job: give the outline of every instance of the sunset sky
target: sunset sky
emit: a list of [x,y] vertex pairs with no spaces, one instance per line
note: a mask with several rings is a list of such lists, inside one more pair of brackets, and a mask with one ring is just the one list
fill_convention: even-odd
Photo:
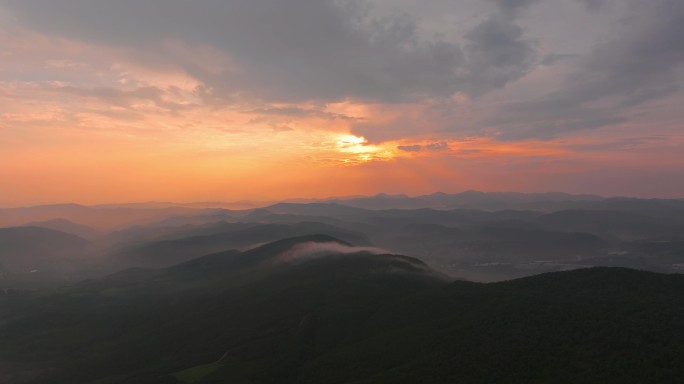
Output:
[[684,0],[55,0],[0,0],[0,207],[65,202],[90,204],[141,201],[203,201],[268,200],[387,193],[421,194],[475,189],[487,191],[556,191],[650,197],[684,197]]

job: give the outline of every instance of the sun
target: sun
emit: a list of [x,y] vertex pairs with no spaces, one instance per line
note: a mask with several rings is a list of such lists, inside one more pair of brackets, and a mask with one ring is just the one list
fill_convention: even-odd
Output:
[[344,155],[343,163],[348,164],[355,164],[364,163],[372,161],[384,160],[388,160],[394,157],[393,151],[389,150],[386,145],[378,144],[369,144],[367,138],[346,133],[341,133],[336,135],[334,140],[335,150]]
[[341,134],[338,139],[338,144],[341,146],[347,146],[362,145],[368,142],[366,138],[353,135],[349,134]]
[[372,153],[378,152],[380,149],[378,146],[369,144],[366,138],[349,134],[339,134],[336,138],[335,143],[336,149],[340,152],[357,154]]

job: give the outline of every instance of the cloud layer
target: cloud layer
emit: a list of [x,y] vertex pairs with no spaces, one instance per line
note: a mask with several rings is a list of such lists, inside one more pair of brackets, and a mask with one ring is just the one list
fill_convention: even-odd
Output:
[[[373,17],[370,12],[371,3],[357,1],[313,0],[250,0],[206,1],[199,5],[180,0],[127,0],[114,2],[77,0],[34,0],[24,1],[6,0],[2,3],[14,12],[19,20],[42,31],[99,44],[108,44],[132,50],[131,56],[150,65],[176,65],[201,82],[205,96],[231,101],[238,96],[278,102],[351,99],[394,102],[426,97],[446,97],[458,91],[479,95],[522,77],[533,64],[534,50],[522,37],[523,31],[510,16],[514,8],[508,5],[501,6],[504,12],[495,12],[467,33],[463,45],[434,36],[427,38],[419,35],[417,20],[403,13]],[[194,59],[192,49],[203,45],[216,51],[215,63],[207,65]]]
[[[169,163],[202,186],[167,197],[173,199],[218,198],[230,179],[242,181],[233,191],[236,197],[247,198],[268,188],[293,198],[301,189],[297,183],[309,185],[312,195],[381,192],[429,192],[435,189],[553,189],[540,174],[560,174],[567,182],[553,181],[560,186],[574,186],[582,171],[599,175],[622,174],[637,168],[642,179],[659,180],[665,195],[684,193],[684,188],[669,179],[681,173],[684,111],[679,106],[684,100],[684,2],[677,0],[428,0],[418,3],[411,0],[141,0],[0,0],[0,148],[6,161],[0,165],[0,177],[16,180],[14,189],[0,192],[0,198],[19,201],[30,194],[43,202],[39,181],[51,183],[67,198],[83,189],[80,174],[98,185],[82,196],[105,193],[121,183],[131,184],[130,199],[151,188],[145,199],[176,186]],[[328,174],[334,168],[345,184],[325,186],[313,181]],[[498,170],[513,166],[516,177],[530,183],[504,182]],[[619,194],[618,183],[589,192]],[[403,190],[397,187],[408,173],[417,180]],[[128,176],[120,170],[140,163]],[[301,176],[285,176],[288,169],[296,169]],[[640,183],[636,179],[629,188],[638,193]],[[72,188],[58,180],[74,180]]]
[[[571,57],[573,69],[557,74],[566,80],[537,99],[508,103],[474,124],[475,129],[495,128],[504,138],[553,137],[568,131],[596,128],[626,122],[633,107],[672,95],[680,90],[682,79],[684,7],[678,0],[626,1],[620,8],[603,1],[581,1],[589,11],[612,11],[619,22],[611,36],[596,36],[597,43],[586,52],[553,52],[553,41],[544,42],[544,36],[526,36],[526,26],[534,27],[535,21],[524,16],[543,0],[482,0],[481,13],[454,39],[445,39],[446,33],[427,36],[421,27],[426,21],[398,9],[384,9],[383,2],[326,0],[248,0],[208,1],[194,5],[182,0],[93,1],[79,0],[4,0],[0,3],[22,24],[51,35],[124,50],[126,58],[154,68],[174,68],[196,80],[195,94],[205,102],[218,105],[252,102],[281,103],[327,103],[350,99],[362,103],[423,103],[427,100],[448,99],[459,93],[478,99],[534,72],[541,64],[547,67]],[[158,91],[148,88],[128,93],[147,94],[152,102],[159,102]],[[70,90],[74,93],[108,93],[103,88],[87,91]],[[469,12],[468,1],[461,9],[454,5],[451,12]],[[426,2],[425,7],[437,7],[441,1]],[[548,52],[540,59],[542,44]],[[365,126],[383,126],[376,121]],[[458,113],[459,105],[451,106]]]

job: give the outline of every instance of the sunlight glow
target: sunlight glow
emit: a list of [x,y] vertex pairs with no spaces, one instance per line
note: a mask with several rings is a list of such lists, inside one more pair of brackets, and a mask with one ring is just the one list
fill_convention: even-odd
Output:
[[391,149],[394,146],[382,145],[368,144],[367,139],[363,137],[356,136],[351,134],[337,134],[334,139],[335,143],[335,150],[345,156],[340,163],[350,165],[364,163],[379,160],[388,160],[394,158],[395,154]]
[[367,141],[364,137],[360,137],[348,134],[341,134],[338,138],[338,142],[340,146],[358,145],[367,143]]

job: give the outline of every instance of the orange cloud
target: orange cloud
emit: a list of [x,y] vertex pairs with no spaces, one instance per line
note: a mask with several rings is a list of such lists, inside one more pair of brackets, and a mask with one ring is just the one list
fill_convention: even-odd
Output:
[[[414,194],[469,189],[498,190],[559,190],[616,194],[625,188],[651,193],[626,175],[631,168],[645,180],[663,174],[671,191],[684,193],[684,187],[671,181],[681,174],[684,140],[677,115],[663,117],[657,124],[645,118],[626,125],[551,140],[499,141],[493,136],[472,129],[472,122],[482,116],[466,95],[458,94],[448,101],[427,100],[398,104],[342,100],[335,102],[270,103],[237,95],[231,100],[208,99],[205,87],[177,65],[152,67],[128,61],[125,54],[112,47],[96,46],[19,31],[0,30],[0,152],[1,205],[65,202],[95,203],[152,200],[194,201],[203,200],[268,200],[295,197],[320,197],[385,192]],[[192,65],[202,65],[207,73],[230,66],[230,59],[206,46],[193,47],[170,41],[166,49],[187,53]],[[612,176],[623,175],[611,188]],[[644,137],[647,127],[658,132]]]

